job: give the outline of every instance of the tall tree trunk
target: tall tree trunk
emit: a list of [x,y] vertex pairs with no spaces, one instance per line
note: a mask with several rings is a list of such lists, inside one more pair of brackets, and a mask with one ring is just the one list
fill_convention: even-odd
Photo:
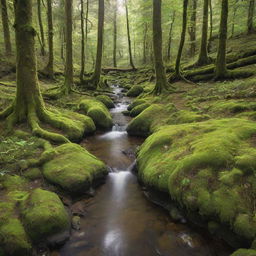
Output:
[[84,78],[85,61],[85,39],[84,22],[84,4],[83,0],[80,0],[81,11],[80,13],[81,29],[81,63],[80,78],[80,82],[82,85]]
[[127,0],[125,0],[125,4],[126,16],[126,20],[127,30],[128,46],[129,54],[130,66],[133,68],[131,69],[136,69],[134,65],[132,54],[131,43],[130,32],[129,17],[128,7]]
[[171,24],[170,25],[169,35],[168,38],[167,53],[167,60],[170,61],[171,57],[171,49],[172,37],[173,27],[175,20],[176,16],[176,12],[174,11],[173,11]]
[[66,53],[65,72],[65,80],[63,85],[62,90],[64,94],[69,94],[73,85],[73,49],[72,42],[73,44],[72,35],[72,29],[73,21],[72,23],[73,4],[73,0],[65,0],[65,26],[66,46]]
[[219,32],[219,40],[217,56],[215,72],[215,79],[221,79],[226,77],[227,76],[226,57],[226,50],[227,36],[227,32],[228,24],[227,26],[228,16],[228,0],[222,0],[221,16]]
[[114,0],[114,10],[113,27],[113,31],[114,29],[113,34],[113,66],[116,67],[117,67],[117,59],[116,55],[117,49],[117,0]]
[[45,44],[44,31],[42,19],[41,10],[41,0],[37,0],[37,12],[39,27],[40,32],[41,48],[41,55],[44,56],[45,56]]
[[54,79],[54,70],[53,66],[54,62],[53,43],[53,38],[54,34],[53,29],[53,25],[52,8],[52,0],[47,0],[47,13],[48,31],[48,47],[49,51],[48,58],[48,63],[44,71],[50,79]]
[[175,71],[175,75],[174,73],[175,79],[183,79],[183,78],[180,71],[180,67],[182,52],[183,50],[186,37],[187,19],[187,18],[188,0],[183,0],[183,19],[182,30],[180,42],[177,56],[176,60]]
[[147,36],[148,28],[148,24],[146,21],[144,24],[144,28],[143,43],[143,64],[146,64],[147,60]]
[[256,31],[255,30],[253,23],[254,12],[255,6],[255,0],[249,0],[248,14],[247,27],[247,33],[250,34]]
[[167,82],[165,69],[163,64],[162,49],[162,40],[161,11],[162,0],[153,0],[153,43],[154,59],[155,69],[156,79],[156,83],[153,91],[155,94],[159,94],[165,89],[167,89]]
[[211,49],[213,38],[213,13],[212,0],[209,0],[209,4],[210,18],[210,33],[208,41],[208,47],[207,45],[208,54],[211,50]]
[[6,0],[1,0],[2,22],[4,35],[4,39],[5,45],[6,55],[10,55],[12,52],[11,42],[10,37],[9,25],[8,20],[8,12]]
[[192,0],[191,6],[191,10],[190,25],[188,29],[188,30],[190,37],[190,52],[189,50],[190,57],[194,57],[195,56],[196,48],[196,26],[197,8],[197,0]]
[[100,81],[101,72],[102,62],[103,47],[104,29],[104,15],[105,13],[104,0],[99,0],[98,3],[99,3],[98,14],[98,27],[97,44],[96,63],[95,62],[94,72],[90,80],[91,83],[93,88],[97,88],[98,85]]
[[200,66],[208,64],[212,61],[210,59],[208,56],[208,49],[207,45],[208,39],[208,18],[209,0],[204,0],[203,13],[203,17],[202,32],[200,49],[199,56],[197,63],[198,66]]
[[231,33],[231,37],[235,36],[234,35],[235,29],[235,27],[236,14],[238,7],[237,5],[238,1],[238,0],[236,0],[236,1],[233,7],[233,15],[232,20]]

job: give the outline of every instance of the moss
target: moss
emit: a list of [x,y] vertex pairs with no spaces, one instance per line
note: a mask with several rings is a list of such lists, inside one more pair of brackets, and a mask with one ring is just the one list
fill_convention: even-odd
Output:
[[27,200],[21,205],[21,210],[23,222],[28,233],[30,237],[33,241],[39,241],[46,238],[51,235],[56,234],[62,231],[67,229],[69,226],[69,218],[68,214],[59,198],[55,193],[40,189],[35,189],[31,194]]
[[42,176],[41,172],[39,168],[28,168],[30,169],[26,170],[24,174],[22,175],[26,178],[31,180],[35,180],[41,178]]
[[129,90],[127,93],[127,96],[130,97],[136,97],[140,95],[144,91],[142,86],[138,85],[135,85],[130,89]]
[[50,156],[52,151],[55,157],[51,160],[47,161],[43,166],[43,174],[47,180],[53,183],[58,185],[64,189],[71,193],[85,193],[90,187],[95,180],[104,176],[107,172],[107,168],[102,162],[79,145],[69,143],[60,146],[51,151],[43,153]]
[[147,101],[143,99],[137,99],[133,101],[128,107],[128,111],[130,111],[137,106],[139,106],[139,105],[147,103]]
[[11,218],[4,224],[0,227],[0,242],[1,248],[3,248],[5,253],[8,255],[21,256],[26,256],[30,254],[31,249],[31,245],[24,229],[21,223],[18,219],[14,218]]
[[143,111],[151,105],[148,103],[143,103],[145,104],[141,104],[133,108],[130,112],[130,116],[134,117],[138,115]]
[[81,110],[90,117],[91,117],[95,124],[97,128],[104,129],[110,129],[113,125],[112,117],[111,116],[108,110],[105,106],[104,104],[99,101],[90,99],[85,99],[87,100],[83,100],[80,102],[79,109]]
[[97,100],[101,102],[109,109],[114,108],[115,106],[114,102],[112,100],[109,96],[103,95],[98,95],[96,98]]
[[236,157],[235,160],[236,160],[236,164],[234,165],[238,166],[236,167],[242,170],[247,174],[251,174],[255,173],[256,167],[256,150],[252,148],[251,148],[245,152],[241,155]]
[[5,189],[9,191],[16,190],[24,190],[28,185],[28,184],[27,180],[17,175],[5,175],[0,179],[2,182],[2,184]]
[[236,251],[230,256],[256,256],[256,250],[250,249],[240,249]]
[[253,239],[255,237],[256,233],[256,221],[255,217],[253,218],[247,214],[243,213],[237,215],[234,225],[234,231],[243,237],[247,238],[249,240]]
[[174,124],[191,123],[201,121],[203,121],[209,119],[209,115],[202,114],[198,114],[198,113],[185,110],[181,110],[176,112],[171,115],[169,121],[168,119],[168,124]]
[[219,180],[226,185],[230,185],[231,186],[235,184],[237,184],[238,181],[242,178],[243,174],[244,173],[240,170],[236,168],[234,168],[230,171],[226,171],[220,172],[220,175]]

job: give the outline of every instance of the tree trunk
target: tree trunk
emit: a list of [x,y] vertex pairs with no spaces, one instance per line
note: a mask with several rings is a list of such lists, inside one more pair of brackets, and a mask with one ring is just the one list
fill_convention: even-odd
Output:
[[188,0],[183,0],[183,19],[182,30],[180,42],[177,56],[176,60],[175,71],[175,78],[177,79],[181,79],[182,77],[180,70],[180,65],[182,53],[185,41],[186,35],[187,20],[187,16]]
[[155,66],[156,82],[155,87],[153,91],[156,94],[160,94],[163,90],[167,88],[167,82],[165,69],[163,64],[162,49],[162,40],[161,11],[162,0],[153,0],[153,41],[154,61]]
[[148,28],[148,24],[146,21],[144,24],[144,29],[143,44],[143,64],[146,64],[147,60],[147,36]]
[[196,26],[197,8],[197,0],[192,0],[191,16],[190,19],[190,25],[188,29],[188,30],[190,37],[190,49],[189,54],[190,52],[190,57],[194,57],[195,56],[196,48]]
[[255,29],[253,23],[254,12],[255,6],[255,0],[249,0],[248,14],[247,27],[247,33],[250,34],[254,33],[255,31]]
[[220,79],[225,78],[227,74],[226,59],[226,49],[227,37],[227,33],[228,9],[228,0],[222,0],[221,18],[220,22],[219,35],[219,40],[217,56],[215,72],[215,79]]
[[170,27],[168,39],[167,52],[167,60],[170,61],[171,57],[171,46],[172,38],[173,26],[175,21],[176,13],[177,12],[173,11],[172,19]]
[[90,80],[91,83],[93,88],[96,88],[100,81],[101,72],[102,62],[103,46],[104,28],[104,12],[105,14],[104,0],[99,0],[98,3],[99,3],[98,14],[98,27],[97,44],[96,63],[95,62],[94,72]]
[[208,64],[211,62],[209,57],[208,56],[207,41],[208,43],[208,18],[209,0],[204,0],[203,15],[202,34],[201,38],[201,42],[199,56],[197,63],[198,66],[200,66]]
[[6,0],[1,0],[2,20],[3,29],[4,35],[4,39],[5,45],[6,55],[11,55],[12,51],[10,36],[9,26],[8,19],[8,12]]
[[45,56],[45,44],[44,31],[42,19],[41,10],[41,0],[37,0],[37,12],[39,27],[40,32],[41,48],[41,55],[44,56]]
[[53,43],[53,38],[54,34],[53,29],[53,25],[52,8],[52,0],[47,0],[47,13],[48,31],[48,48],[49,50],[48,63],[44,71],[50,79],[54,79],[54,70],[53,66],[54,62]]
[[113,31],[114,29],[113,34],[113,66],[116,67],[117,67],[117,59],[116,55],[117,49],[117,0],[115,0],[114,3],[114,12],[113,27]]
[[130,30],[129,20],[129,16],[128,9],[127,0],[125,0],[125,4],[126,16],[127,34],[128,42],[129,58],[130,62],[130,66],[134,69],[136,69],[133,62],[132,52],[131,45]]
[[208,54],[211,50],[211,48],[212,44],[211,46],[213,39],[213,13],[212,0],[209,0],[209,4],[210,18],[210,33],[208,41],[208,47],[207,45]]
[[72,27],[73,23],[72,20],[73,4],[73,0],[65,0],[65,23],[66,49],[66,54],[65,73],[65,80],[63,85],[62,90],[64,94],[69,94],[73,85],[73,55],[72,36]]
[[80,78],[80,82],[82,85],[84,78],[85,61],[85,39],[84,22],[84,4],[83,0],[80,0],[81,11],[80,13],[81,29],[81,63]]

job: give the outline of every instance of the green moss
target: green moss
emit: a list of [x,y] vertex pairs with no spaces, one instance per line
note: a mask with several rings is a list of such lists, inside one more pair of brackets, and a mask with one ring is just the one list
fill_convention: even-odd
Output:
[[240,170],[236,168],[234,168],[230,171],[226,171],[220,172],[220,175],[219,180],[226,185],[230,185],[231,186],[237,183],[242,177],[243,176],[243,172]]
[[2,182],[2,184],[5,189],[9,191],[16,190],[24,190],[28,185],[28,184],[27,180],[17,175],[5,175],[0,179]]
[[79,109],[81,110],[90,117],[91,117],[95,124],[97,128],[104,129],[109,129],[112,127],[113,123],[112,118],[108,110],[105,106],[104,104],[99,101],[90,99],[85,99],[87,100],[83,100],[80,102]]
[[30,237],[34,241],[39,241],[49,236],[60,232],[67,229],[69,226],[69,218],[68,214],[59,198],[55,193],[40,189],[35,189],[31,194],[27,200],[21,205],[21,210],[22,214],[23,222]]
[[142,86],[139,85],[135,85],[127,92],[127,96],[130,97],[136,97],[140,95],[144,91]]
[[256,256],[256,250],[250,249],[240,249],[236,251],[230,256]]
[[[69,143],[60,146],[54,149],[53,152],[54,156],[52,160],[47,161],[43,166],[43,174],[47,180],[51,182],[60,186],[71,193],[85,193],[89,189],[92,184],[94,180],[103,177],[107,172],[107,168],[102,162],[79,145]],[[43,153],[51,156],[51,151]]]
[[253,219],[250,215],[243,213],[237,215],[234,225],[234,231],[240,235],[250,240],[254,238],[256,234],[256,223],[255,216]]
[[143,99],[138,99],[134,100],[128,107],[129,112],[130,111],[137,106],[139,106],[139,105],[147,103],[147,101]]
[[30,169],[26,170],[24,174],[22,175],[26,178],[31,180],[35,180],[41,178],[42,176],[41,172],[39,168],[28,168]]
[[235,158],[236,162],[236,166],[240,169],[244,171],[245,173],[250,174],[255,173],[256,169],[256,151],[254,148],[250,148],[250,149],[243,153],[245,154],[238,156]]
[[98,95],[96,98],[96,99],[104,104],[108,109],[116,107],[115,106],[115,105],[111,98],[109,96],[103,95]]
[[181,110],[176,112],[171,115],[169,121],[168,119],[168,124],[175,124],[190,123],[202,121],[209,119],[209,115],[202,114],[198,114],[198,113],[185,110]]
[[134,117],[138,115],[143,111],[151,105],[148,103],[143,103],[145,104],[141,104],[133,108],[130,112],[130,116]]

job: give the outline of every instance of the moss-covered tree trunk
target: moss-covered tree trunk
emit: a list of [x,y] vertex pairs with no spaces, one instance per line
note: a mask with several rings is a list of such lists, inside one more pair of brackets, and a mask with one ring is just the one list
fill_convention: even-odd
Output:
[[80,82],[82,85],[84,78],[85,62],[85,39],[84,22],[84,1],[82,0],[80,0],[80,7],[81,9],[80,14],[81,30],[81,63],[80,78]]
[[65,80],[62,88],[62,92],[65,94],[69,94],[73,85],[73,48],[72,29],[73,23],[72,19],[73,7],[73,0],[65,0],[65,29],[66,49],[66,53],[65,72]]
[[209,4],[210,18],[210,33],[208,41],[208,47],[207,45],[208,54],[211,50],[213,38],[213,13],[212,0],[209,0]]
[[6,0],[1,0],[1,7],[2,21],[4,37],[5,49],[7,55],[10,55],[12,52],[11,41],[10,37],[10,33],[8,19],[8,10]]
[[44,70],[45,74],[51,79],[54,79],[54,66],[53,68],[54,63],[54,59],[53,44],[53,38],[54,34],[53,27],[52,6],[52,0],[47,0],[47,13],[48,31],[48,51],[49,49],[48,57],[48,61],[47,65]]
[[219,39],[217,57],[216,62],[215,75],[215,79],[221,79],[226,77],[227,76],[226,57],[226,51],[227,35],[228,23],[227,25],[228,17],[228,0],[222,0],[221,15],[220,25],[219,32]]
[[248,14],[247,25],[247,33],[250,34],[255,32],[255,30],[254,26],[253,21],[255,6],[255,0],[249,0]]
[[148,28],[148,24],[146,21],[144,24],[143,42],[143,64],[146,64],[147,62],[147,38]]
[[211,62],[209,57],[208,54],[208,18],[209,14],[208,9],[209,11],[209,0],[204,0],[203,13],[203,22],[202,27],[201,40],[199,56],[198,58],[197,65],[200,66],[208,64]]
[[42,19],[41,8],[41,0],[37,0],[37,13],[39,28],[40,34],[40,38],[41,44],[40,42],[41,48],[41,55],[44,56],[45,56],[45,44],[44,31]]
[[188,0],[183,0],[183,18],[182,29],[180,41],[178,52],[176,60],[175,69],[174,79],[183,79],[182,74],[181,76],[180,65],[181,61],[182,53],[183,50],[186,37],[187,19],[187,18]]
[[153,91],[155,94],[159,94],[165,89],[167,89],[167,82],[165,69],[163,64],[162,49],[162,27],[161,22],[162,24],[161,17],[161,10],[162,0],[153,0],[153,41],[154,61],[155,68],[156,82],[155,87]]
[[126,22],[127,32],[128,46],[129,56],[130,66],[133,68],[131,69],[136,69],[133,61],[132,51],[131,44],[130,30],[129,15],[127,0],[125,0],[125,4],[126,16]]
[[191,5],[191,9],[190,24],[188,28],[188,32],[190,36],[190,49],[189,51],[190,57],[194,57],[195,56],[196,48],[196,27],[197,9],[197,0],[192,0]]
[[170,26],[168,38],[167,49],[167,60],[170,61],[171,57],[171,47],[172,41],[173,27],[175,20],[176,16],[176,12],[174,11],[173,10],[172,18]]
[[117,67],[117,53],[116,55],[117,51],[117,0],[115,0],[114,3],[114,9],[113,26],[113,66],[116,67]]

